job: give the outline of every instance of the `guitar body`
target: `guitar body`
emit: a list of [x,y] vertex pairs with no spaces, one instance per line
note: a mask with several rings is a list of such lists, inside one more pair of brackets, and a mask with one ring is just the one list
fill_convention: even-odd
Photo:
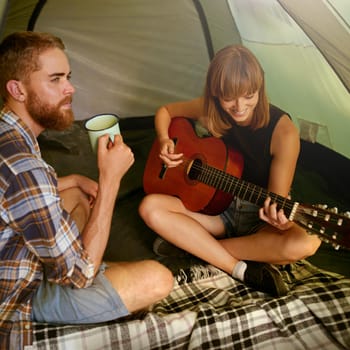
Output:
[[183,117],[177,117],[172,119],[169,129],[169,137],[173,139],[176,145],[175,152],[184,154],[184,162],[179,166],[172,168],[166,168],[159,156],[159,143],[156,139],[150,151],[146,164],[144,173],[143,182],[144,189],[147,194],[154,193],[161,193],[175,196],[180,198],[187,209],[197,212],[201,212],[211,215],[217,215],[226,209],[233,199],[233,195],[222,191],[194,179],[190,177],[189,170],[194,161],[199,161],[204,164],[209,164],[213,167],[221,170],[240,179],[243,169],[243,158],[240,153],[227,147],[220,139],[213,137],[198,137],[190,121]]

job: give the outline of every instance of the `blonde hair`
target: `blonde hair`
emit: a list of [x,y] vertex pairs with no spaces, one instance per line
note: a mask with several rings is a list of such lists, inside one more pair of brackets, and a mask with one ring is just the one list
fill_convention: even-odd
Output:
[[217,52],[210,64],[208,69],[204,94],[204,112],[208,117],[208,127],[210,131],[214,136],[219,137],[223,136],[227,130],[231,128],[233,122],[231,118],[223,109],[220,103],[220,99],[229,100],[233,100],[243,96],[252,94],[258,91],[259,99],[254,111],[251,127],[253,129],[257,129],[267,125],[270,117],[269,110],[269,104],[265,89],[264,72],[259,62],[252,52],[243,46],[239,45],[232,45],[224,48]]

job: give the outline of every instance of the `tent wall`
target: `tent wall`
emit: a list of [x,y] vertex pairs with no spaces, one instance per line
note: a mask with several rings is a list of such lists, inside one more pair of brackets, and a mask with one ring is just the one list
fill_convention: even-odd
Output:
[[0,27],[1,31],[1,38],[9,34],[14,31],[21,30],[27,30],[32,17],[34,12],[37,5],[41,3],[44,5],[45,1],[31,0],[1,0],[0,5],[0,15],[4,9],[3,15],[3,19]]
[[325,58],[309,37],[276,0],[257,1],[253,0],[236,0],[230,2],[233,15],[242,38],[243,44],[250,48],[259,58],[266,73],[266,79],[269,96],[272,102],[289,111],[293,118],[298,124],[303,138],[312,142],[318,142],[350,158],[350,150],[346,134],[350,127],[350,104],[349,93]]
[[303,139],[321,144],[350,159],[350,150],[347,139],[350,128],[349,67],[350,42],[349,37],[350,2],[346,0],[309,0],[301,2],[290,0],[143,0],[49,0],[45,1],[23,0],[9,0],[6,19],[1,36],[15,30],[26,29],[36,4],[44,4],[33,29],[40,31],[49,31],[63,38],[72,66],[72,80],[77,90],[73,101],[77,120],[85,119],[96,113],[113,112],[124,118],[153,115],[158,107],[164,103],[191,98],[202,93],[207,67],[212,55],[223,46],[234,43],[242,43],[247,46],[257,55],[265,70],[268,92],[271,102],[290,112],[300,131]]
[[[278,0],[282,5],[294,19],[315,44],[330,65],[335,71],[339,78],[350,92],[350,67],[348,63],[350,62],[350,51],[349,30],[348,26],[350,13],[347,13],[345,6],[341,13],[328,2],[319,2],[314,6],[314,0],[303,0],[304,7],[296,6],[296,2],[285,0]],[[336,4],[341,5],[340,0]],[[348,21],[344,18],[348,16]],[[343,13],[345,17],[342,17]]]
[[[107,111],[116,113],[123,117],[129,117],[154,114],[157,107],[171,100],[186,99],[201,93],[204,82],[205,72],[209,59],[201,24],[197,11],[192,1],[181,0],[125,1],[102,0],[97,8],[94,0],[79,1],[62,0],[48,2],[37,22],[35,29],[53,32],[64,38],[72,64],[73,80],[77,89],[75,101],[77,119],[85,119],[93,114]],[[57,12],[61,14],[58,19]]]

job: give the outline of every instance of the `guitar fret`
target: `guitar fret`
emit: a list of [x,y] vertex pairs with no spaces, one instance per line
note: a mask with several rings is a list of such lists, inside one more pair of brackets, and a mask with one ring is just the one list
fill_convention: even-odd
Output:
[[248,201],[253,203],[255,201],[252,200],[254,193],[255,187],[253,184],[253,188],[254,188],[250,193],[250,195],[248,199],[247,198]]
[[257,203],[258,199],[260,198],[263,191],[262,187],[261,189],[260,187],[259,192],[257,195],[257,199],[255,203]]
[[230,193],[231,193],[231,186],[233,182],[233,180],[229,178],[231,177],[229,177],[226,173],[224,176],[224,186],[223,191]]

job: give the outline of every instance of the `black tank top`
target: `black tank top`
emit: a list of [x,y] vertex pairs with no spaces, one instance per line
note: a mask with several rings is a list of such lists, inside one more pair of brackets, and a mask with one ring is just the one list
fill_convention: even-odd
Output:
[[272,105],[270,105],[270,119],[269,123],[266,127],[255,130],[253,130],[248,126],[245,127],[234,124],[230,130],[222,137],[227,146],[237,150],[243,155],[244,161],[244,167],[241,179],[257,185],[264,188],[267,188],[272,157],[270,153],[270,145],[273,132],[277,123],[282,115],[286,114],[290,117],[287,113]]

